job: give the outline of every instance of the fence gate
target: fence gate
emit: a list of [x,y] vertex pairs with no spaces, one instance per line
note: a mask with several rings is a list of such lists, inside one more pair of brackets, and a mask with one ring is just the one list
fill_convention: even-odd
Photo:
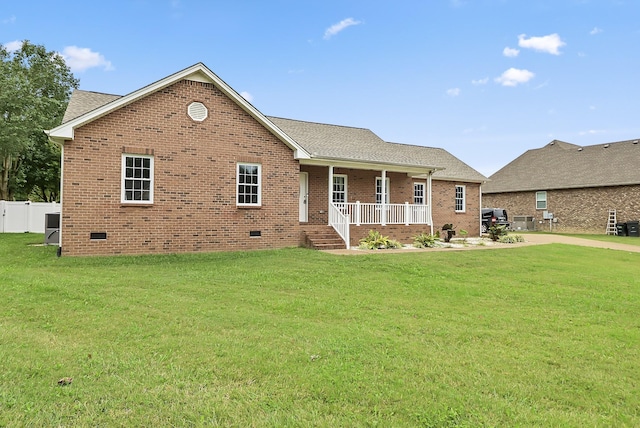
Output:
[[38,233],[45,233],[45,215],[48,213],[60,212],[61,208],[60,203],[47,203],[24,201],[0,201],[0,233],[23,233],[27,232]]

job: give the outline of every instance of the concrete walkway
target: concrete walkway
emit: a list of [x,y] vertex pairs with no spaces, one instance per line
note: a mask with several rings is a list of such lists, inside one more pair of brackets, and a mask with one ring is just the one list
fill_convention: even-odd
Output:
[[[485,245],[470,245],[451,248],[431,248],[425,249],[411,248],[380,250],[343,249],[337,250],[323,250],[327,253],[341,255],[385,254],[403,253],[421,251],[454,251],[481,250],[505,248],[515,248],[532,245],[540,245],[556,243],[609,249],[630,252],[640,252],[640,245],[607,242],[575,237],[571,237],[553,234],[522,234],[526,242],[509,244],[498,243],[487,241]],[[629,239],[635,239],[630,237]]]

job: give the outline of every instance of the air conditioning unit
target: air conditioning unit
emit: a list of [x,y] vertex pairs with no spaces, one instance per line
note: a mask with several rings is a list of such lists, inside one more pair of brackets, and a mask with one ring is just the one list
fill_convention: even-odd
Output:
[[60,213],[45,213],[45,232],[44,245],[59,245],[60,239]]

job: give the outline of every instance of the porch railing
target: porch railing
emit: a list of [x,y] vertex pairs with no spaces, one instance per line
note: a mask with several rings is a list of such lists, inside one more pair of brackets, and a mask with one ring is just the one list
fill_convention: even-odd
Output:
[[356,202],[354,203],[333,203],[332,205],[341,213],[348,217],[350,224],[360,225],[365,224],[377,224],[381,225],[392,224],[402,224],[406,225],[415,224],[430,224],[429,205],[418,205],[406,203],[402,204],[386,204],[364,203]]
[[336,231],[346,244],[346,248],[349,249],[350,247],[350,225],[349,218],[335,203],[331,203],[329,207],[329,223]]

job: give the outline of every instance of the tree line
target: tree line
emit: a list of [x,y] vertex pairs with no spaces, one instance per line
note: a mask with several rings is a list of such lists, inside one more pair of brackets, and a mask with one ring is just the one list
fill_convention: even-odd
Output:
[[58,201],[60,197],[60,162],[61,148],[50,142],[44,132],[61,124],[72,91],[79,87],[79,80],[75,78],[59,53],[47,50],[44,46],[24,41],[19,49],[10,52],[4,45],[0,46],[0,200]]

